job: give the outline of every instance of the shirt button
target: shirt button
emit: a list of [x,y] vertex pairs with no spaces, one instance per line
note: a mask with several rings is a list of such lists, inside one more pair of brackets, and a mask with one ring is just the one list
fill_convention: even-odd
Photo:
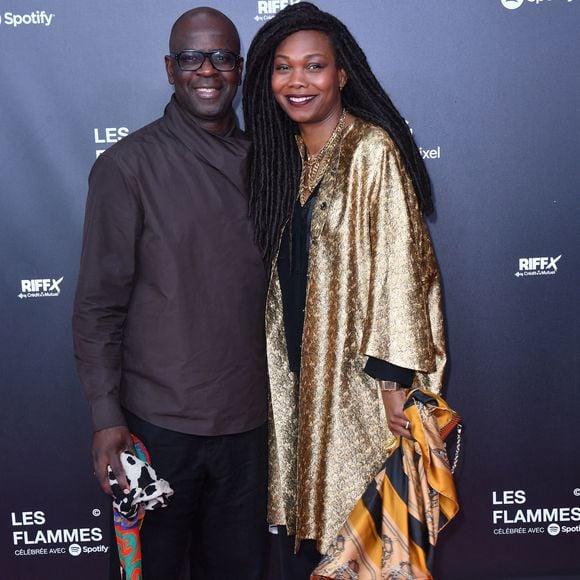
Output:
[[320,205],[320,209],[322,209],[323,210],[327,208],[327,204],[326,202],[322,202]]

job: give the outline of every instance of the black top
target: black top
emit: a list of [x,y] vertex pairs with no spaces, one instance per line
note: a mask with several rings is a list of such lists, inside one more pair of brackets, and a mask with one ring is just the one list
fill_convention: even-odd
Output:
[[94,430],[125,424],[121,406],[157,426],[190,434],[220,435],[251,430],[266,421],[267,373],[265,351],[264,310],[267,279],[261,256],[254,242],[246,190],[246,163],[249,144],[237,128],[221,138],[200,128],[173,97],[162,118],[123,139],[100,156],[90,173],[81,264],[74,309],[74,341],[78,372],[91,406]]
[[[298,375],[300,370],[301,347],[305,313],[308,273],[308,265],[310,241],[310,229],[315,201],[318,190],[318,186],[302,207],[298,199],[294,206],[293,214],[290,222],[284,231],[279,252],[277,266],[282,295],[284,324],[290,369]],[[364,369],[367,374],[376,379],[397,382],[407,386],[411,386],[414,376],[414,371],[370,356]]]

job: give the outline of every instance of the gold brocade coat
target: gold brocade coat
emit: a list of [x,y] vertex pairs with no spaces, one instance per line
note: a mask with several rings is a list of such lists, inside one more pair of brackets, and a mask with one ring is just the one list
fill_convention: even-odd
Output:
[[275,268],[269,290],[266,315],[271,408],[270,425],[270,472],[268,518],[271,524],[287,525],[289,535],[295,533],[297,540],[316,539],[318,550],[325,552],[367,486],[385,461],[391,439],[377,382],[363,371],[368,355],[417,371],[414,385],[439,392],[445,360],[444,332],[438,271],[428,233],[419,210],[412,184],[394,142],[384,130],[357,118],[345,131],[340,149],[320,187],[312,216],[306,304],[299,385],[289,366],[283,323],[281,291]]

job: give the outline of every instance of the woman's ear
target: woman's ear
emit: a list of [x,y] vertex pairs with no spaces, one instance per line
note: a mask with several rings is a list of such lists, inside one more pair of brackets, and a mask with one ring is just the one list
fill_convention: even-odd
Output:
[[348,82],[348,78],[345,70],[341,68],[338,69],[339,86],[341,91],[347,83]]

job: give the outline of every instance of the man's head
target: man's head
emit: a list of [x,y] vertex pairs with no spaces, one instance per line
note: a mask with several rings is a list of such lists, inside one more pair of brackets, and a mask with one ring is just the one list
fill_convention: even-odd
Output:
[[[180,105],[189,112],[195,122],[210,132],[222,135],[232,125],[234,115],[232,103],[241,80],[243,59],[239,58],[240,44],[239,34],[230,19],[217,10],[205,6],[187,11],[177,19],[171,30],[170,41],[170,55],[165,57],[166,67],[169,83],[174,85],[176,98]],[[205,55],[189,51],[200,51],[204,53],[223,51],[217,54]],[[201,65],[195,70],[182,70],[196,68],[201,60]]]

